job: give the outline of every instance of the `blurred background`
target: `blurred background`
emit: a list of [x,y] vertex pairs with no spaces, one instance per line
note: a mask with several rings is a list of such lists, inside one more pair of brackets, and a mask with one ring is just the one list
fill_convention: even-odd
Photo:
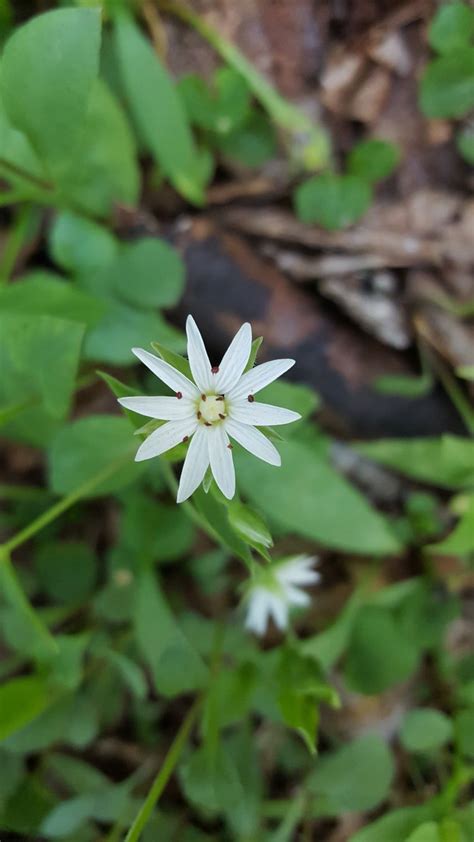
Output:
[[[62,2],[0,0],[0,566],[1,575],[0,828],[2,841],[13,840],[224,842],[473,842],[472,790],[474,745],[473,571],[474,543],[474,201],[474,8],[470,2],[309,0],[122,0]],[[184,322],[192,312],[215,364],[244,320],[263,341],[257,362],[287,356],[297,361],[285,380],[267,388],[261,398],[300,411],[303,421],[281,431],[282,468],[278,472],[235,450],[238,489],[258,534],[251,539],[236,513],[216,492],[198,492],[189,507],[176,506],[174,482],[186,449],[181,445],[163,460],[134,464],[137,437],[116,396],[161,393],[160,383],[136,364],[131,347],[151,348],[173,363],[186,353]],[[321,580],[285,634],[270,624],[262,640],[244,630],[247,546],[262,557],[317,556]],[[171,747],[172,760],[142,833],[133,823]]]

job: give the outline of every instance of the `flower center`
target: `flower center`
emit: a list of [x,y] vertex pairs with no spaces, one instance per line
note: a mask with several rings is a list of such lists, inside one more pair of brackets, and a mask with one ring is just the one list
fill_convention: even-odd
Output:
[[224,398],[222,395],[202,395],[198,408],[198,417],[205,425],[211,425],[222,420],[226,417],[226,406]]

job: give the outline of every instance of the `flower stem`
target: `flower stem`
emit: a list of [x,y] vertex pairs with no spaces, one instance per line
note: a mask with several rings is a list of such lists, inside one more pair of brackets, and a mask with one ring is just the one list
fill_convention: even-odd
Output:
[[146,798],[125,838],[124,842],[138,842],[142,832],[148,821],[178,762],[197,717],[202,699],[198,698],[191,707],[176,735],[170,747],[162,765],[150,789]]
[[58,647],[54,638],[41,620],[29,601],[18,578],[9,556],[5,549],[0,548],[0,560],[2,563],[0,568],[2,584],[2,589],[7,599],[11,605],[26,621],[32,628],[48,652],[54,654],[58,653]]
[[125,463],[130,458],[129,454],[114,461],[82,484],[39,516],[28,525],[0,547],[0,559],[23,544],[52,522],[74,504],[116,473]]
[[330,162],[330,145],[328,137],[323,128],[312,122],[306,113],[280,95],[272,85],[252,64],[235,45],[225,39],[200,16],[187,7],[173,0],[156,0],[159,9],[178,18],[196,30],[236,72],[241,75],[256,98],[274,121],[290,138],[290,152],[294,154],[305,169],[316,169],[328,166]]

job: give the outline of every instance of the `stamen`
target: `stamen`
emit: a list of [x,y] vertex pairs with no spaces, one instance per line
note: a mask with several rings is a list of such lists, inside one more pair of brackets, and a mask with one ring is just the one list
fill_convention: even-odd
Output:
[[210,427],[212,427],[212,423],[206,421],[204,422],[205,426]]
[[178,391],[177,393],[176,391],[176,398],[178,399],[182,399],[183,395],[182,396],[182,392]]
[[202,414],[199,410],[197,413],[197,418],[200,419],[201,419],[202,415]]
[[227,447],[232,450],[233,449],[233,445],[230,443],[226,445],[228,446]]
[[188,441],[189,439],[189,435],[188,437],[187,435],[183,437],[182,442],[184,443]]
[[201,394],[201,399],[202,401],[206,401],[207,397],[205,394]]
[[214,375],[215,374],[219,372],[219,366],[212,366],[211,371]]
[[223,421],[225,419],[226,415],[221,413],[219,413],[219,419],[220,417]]
[[251,395],[248,395],[248,402],[253,403],[255,399],[253,395],[249,394]]
[[223,401],[225,400],[224,395],[218,395],[220,396],[216,396],[215,399],[217,401]]

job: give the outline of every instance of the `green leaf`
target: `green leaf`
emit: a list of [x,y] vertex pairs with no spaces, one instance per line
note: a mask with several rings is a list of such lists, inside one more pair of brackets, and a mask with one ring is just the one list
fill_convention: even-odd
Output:
[[[303,419],[310,417],[320,407],[320,399],[317,393],[309,387],[301,384],[297,384],[284,380],[278,380],[261,390],[258,399],[266,403],[287,407],[301,414]],[[291,426],[288,431],[292,430]]]
[[[95,497],[105,495],[118,490],[138,479],[143,471],[143,465],[133,461],[135,446],[129,423],[125,418],[108,415],[91,416],[78,420],[60,430],[48,451],[48,464],[49,486],[56,494],[69,494],[79,486],[91,480],[109,466],[111,467],[111,476],[90,490],[86,496]],[[112,473],[114,466],[116,470]]]
[[201,486],[194,494],[192,499],[198,511],[206,520],[217,534],[221,543],[235,555],[240,558],[249,566],[252,561],[248,546],[234,532],[229,523],[227,515],[227,505],[219,501],[210,493],[206,494]]
[[20,314],[28,314],[32,316],[49,316],[81,323],[87,326],[91,326],[98,322],[104,311],[105,307],[102,302],[78,288],[70,282],[52,273],[39,270],[22,277],[21,282],[0,287],[0,311]]
[[474,37],[474,10],[466,3],[456,0],[444,4],[439,8],[429,27],[428,36],[429,42],[433,49],[442,54],[451,52],[468,46]]
[[97,561],[93,552],[86,543],[64,541],[62,542],[49,542],[42,545],[35,556],[35,567],[41,589],[55,602],[64,603],[80,603],[93,593],[96,577]]
[[60,187],[66,203],[72,201],[74,205],[88,213],[101,216],[109,216],[114,204],[121,203],[134,206],[138,201],[140,176],[136,160],[135,142],[128,123],[119,103],[103,81],[97,80],[93,86],[79,146],[68,169],[61,178]]
[[311,754],[315,753],[317,728],[319,721],[319,702],[325,702],[333,705],[337,705],[337,697],[334,691],[327,683],[314,659],[301,654],[294,648],[288,647],[282,650],[278,667],[278,705],[284,721],[287,726],[293,728],[302,738]]
[[420,86],[420,106],[425,115],[432,118],[457,118],[462,117],[474,106],[474,47],[460,49],[455,52],[447,54],[429,63],[421,79]]
[[[472,166],[474,166],[474,129],[469,125],[459,131],[456,137],[456,145],[459,152],[466,162]],[[458,368],[457,370],[458,376],[467,376],[469,380],[474,378],[474,366],[465,366],[464,367],[460,367],[461,371],[464,369],[468,371],[471,369],[471,375],[463,375]]]
[[316,658],[324,670],[329,670],[339,659],[347,647],[355,621],[363,601],[362,594],[356,590],[344,607],[335,621],[323,631],[301,642],[300,651],[307,656]]
[[148,347],[155,339],[164,344],[168,344],[179,351],[185,346],[185,340],[182,333],[177,330],[164,319],[159,312],[139,309],[124,303],[104,298],[106,305],[106,311],[100,321],[89,330],[84,343],[84,353],[87,359],[108,363],[112,365],[130,365],[136,363],[136,358],[131,351],[131,347]]
[[434,380],[432,373],[428,372],[416,377],[401,375],[383,375],[379,377],[374,381],[373,385],[376,390],[382,394],[395,395],[399,395],[412,398],[422,397],[428,394],[433,390]]
[[449,741],[452,735],[452,724],[450,719],[440,711],[430,708],[420,708],[409,711],[403,721],[400,733],[401,742],[408,751],[417,752],[429,752],[439,748]]
[[356,449],[367,457],[421,481],[430,483],[436,486],[451,488],[464,488],[474,485],[474,442],[470,439],[447,435],[435,438],[403,439],[388,439],[356,445]]
[[241,802],[244,794],[241,782],[232,756],[227,752],[222,744],[218,744],[216,750],[212,752],[205,746],[199,748],[181,765],[180,772],[181,783],[187,798],[194,804],[204,810],[212,813],[233,808]]
[[162,695],[172,697],[202,686],[207,679],[207,670],[200,656],[187,639],[176,621],[152,572],[144,570],[140,575],[137,588],[134,610],[135,633],[138,645],[151,668],[156,689]]
[[17,731],[33,720],[50,704],[52,697],[51,691],[47,686],[44,679],[39,677],[30,676],[11,679],[0,688],[0,739],[3,740]]
[[37,838],[39,826],[46,813],[50,810],[55,802],[55,798],[52,794],[39,780],[37,776],[30,775],[25,777],[21,784],[7,804],[4,812],[1,816],[1,825],[9,830],[20,834],[20,838],[30,837]]
[[209,88],[204,79],[194,74],[189,74],[181,79],[178,86],[179,93],[183,100],[190,121],[201,128],[225,136],[229,134],[244,122],[249,113],[250,101],[249,90],[241,75],[231,68],[223,67],[216,71],[213,81],[213,88]]
[[444,842],[440,834],[440,833],[438,824],[433,821],[425,822],[421,825],[406,838],[405,842]]
[[259,336],[252,341],[251,350],[247,364],[244,370],[244,373],[250,370],[254,365],[260,348],[263,342],[263,337]]
[[125,557],[139,557],[142,564],[160,561],[169,562],[179,558],[190,552],[194,537],[194,527],[182,507],[174,505],[168,506],[138,490],[128,490],[125,501],[118,548]]
[[455,739],[460,751],[463,755],[472,759],[474,758],[474,708],[469,708],[458,713],[455,717],[454,725],[455,729]]
[[434,553],[444,555],[449,555],[466,556],[474,552],[474,493],[457,498],[456,512],[460,517],[456,525],[450,534],[442,541],[429,545],[428,550]]
[[456,368],[456,373],[458,376],[468,380],[474,380],[474,365],[468,365],[464,366],[460,366]]
[[152,348],[158,353],[161,358],[177,369],[190,379],[193,381],[191,369],[188,360],[175,352],[166,347],[162,344],[154,340],[151,344]]
[[339,175],[327,173],[312,178],[297,187],[294,196],[295,209],[298,216],[304,223],[316,223],[329,230],[335,230],[349,226],[360,219],[366,212],[372,200],[371,186],[363,179],[354,175]]
[[228,515],[230,524],[238,536],[244,541],[258,549],[262,546],[268,548],[272,546],[273,542],[271,534],[262,518],[251,508],[237,501],[230,504],[228,508]]
[[49,12],[34,18],[16,31],[5,47],[2,64],[1,96],[12,123],[27,136],[36,152],[55,176],[62,174],[68,165],[81,137],[92,84],[97,75],[100,43],[100,11],[91,9],[65,9]]
[[68,211],[59,213],[55,218],[49,234],[49,246],[52,257],[61,267],[76,274],[89,274],[106,268],[111,265],[118,252],[119,243],[107,228],[91,220]]
[[44,443],[44,439],[50,436],[58,422],[67,414],[74,389],[84,331],[84,325],[48,316],[5,312],[0,314],[0,406],[26,401],[25,411],[6,429],[7,434],[34,443]]
[[386,842],[400,842],[423,822],[432,819],[432,811],[428,805],[426,806],[405,807],[390,812],[369,825],[364,827],[353,835],[350,842]]
[[215,143],[219,151],[227,158],[237,161],[250,169],[258,169],[277,154],[277,140],[275,130],[265,115],[253,110],[243,125],[236,129],[228,135],[216,139]]
[[287,531],[329,546],[361,553],[369,552],[378,554],[397,552],[398,545],[386,520],[369,506],[365,498],[330,466],[325,455],[310,445],[293,440],[280,444],[282,467],[277,469],[243,453],[236,453],[237,471],[242,491],[269,519]]
[[114,650],[106,649],[103,654],[109,662],[118,672],[126,685],[137,699],[144,700],[147,696],[148,688],[146,679],[142,670],[137,663],[122,653]]
[[14,755],[0,748],[0,816],[5,804],[17,789],[24,774],[24,764],[21,758]]
[[185,272],[183,261],[177,252],[164,241],[154,238],[144,238],[123,246],[111,270],[114,275],[116,291],[126,301],[144,308],[151,307],[170,307],[176,304],[183,292]]
[[364,811],[373,809],[387,797],[394,774],[394,764],[391,751],[381,737],[374,734],[370,734],[358,738],[334,752],[322,756],[316,762],[315,770],[308,779],[308,787],[315,797],[319,815],[338,816],[342,813],[356,811]]
[[400,150],[396,145],[387,141],[375,139],[370,139],[361,142],[354,146],[349,155],[347,163],[347,168],[349,173],[366,180],[371,183],[387,178],[393,172],[400,160]]
[[417,649],[408,638],[401,634],[397,623],[391,612],[375,606],[367,606],[360,611],[354,623],[347,653],[344,673],[347,682],[352,689],[363,694],[372,695],[383,692],[388,688],[405,680],[413,673],[417,665],[419,657]]
[[120,66],[119,71],[127,101],[144,143],[154,156],[156,161],[179,192],[198,206],[204,202],[202,187],[198,177],[198,156],[182,102],[170,77],[152,48],[129,17],[124,14],[117,14],[115,22],[115,45]]

